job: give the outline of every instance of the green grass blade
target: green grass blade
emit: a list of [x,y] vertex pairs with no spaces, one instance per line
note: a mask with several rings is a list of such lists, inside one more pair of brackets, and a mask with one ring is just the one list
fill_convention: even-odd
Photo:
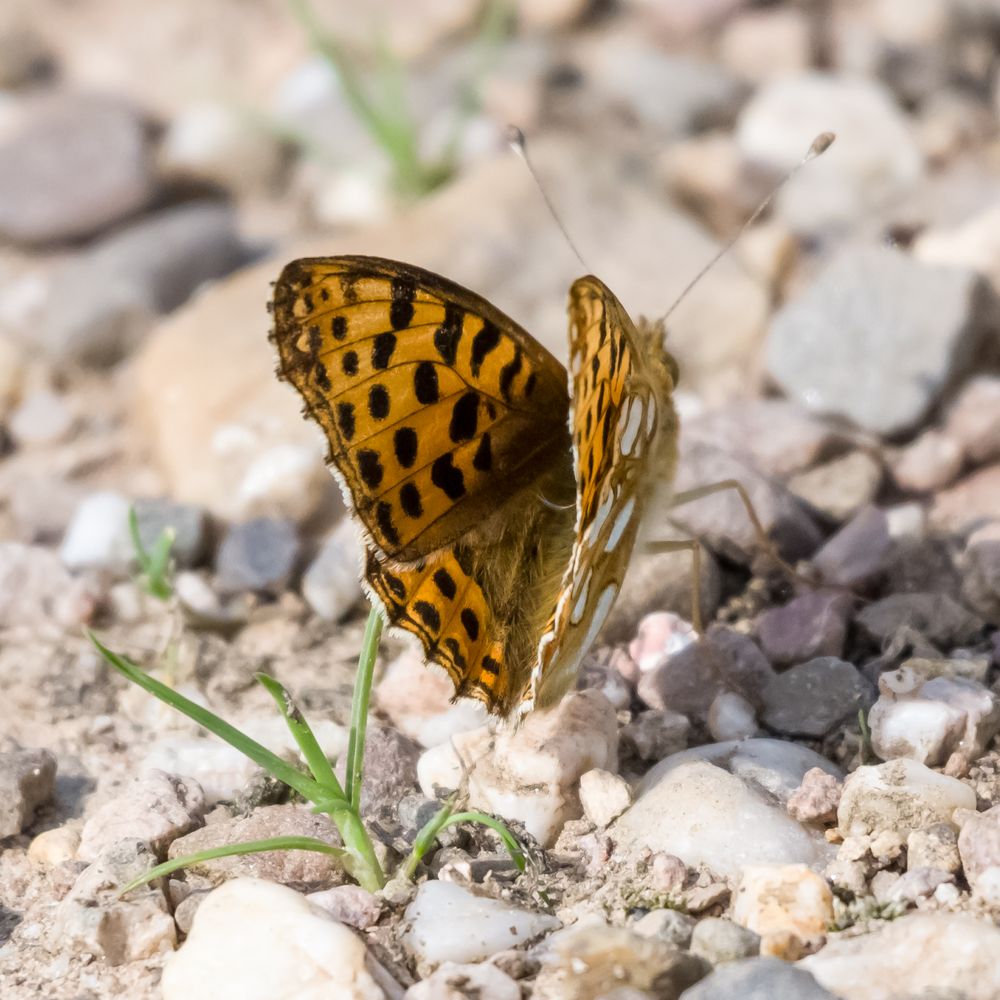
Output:
[[148,691],[159,699],[182,713],[238,750],[273,776],[291,787],[309,801],[329,798],[329,790],[287,763],[275,754],[205,708],[191,701],[169,687],[156,680],[136,665],[104,646],[91,631],[86,630],[85,634],[97,650],[109,663],[129,680]]
[[477,811],[466,811],[453,814],[444,825],[445,827],[465,822],[479,823],[488,827],[496,832],[515,865],[520,872],[524,872],[526,865],[526,858],[519,842],[510,830],[500,821],[490,816]]
[[492,817],[477,811],[452,812],[452,802],[449,801],[430,819],[418,833],[403,869],[405,877],[412,879],[418,865],[437,837],[447,827],[465,822],[474,822],[488,827],[496,832],[518,870],[524,872],[526,865],[526,859],[520,844],[508,828],[501,822]]
[[256,673],[256,678],[271,695],[302,753],[307,765],[316,781],[331,791],[327,808],[333,808],[336,801],[340,801],[346,806],[348,801],[330,763],[319,744],[314,734],[286,688],[275,679],[263,673]]
[[142,885],[186,867],[219,858],[252,854],[275,850],[306,850],[323,853],[342,860],[348,853],[343,849],[314,838],[288,835],[209,849],[172,859],[157,866],[119,890],[119,895],[123,895]]
[[371,690],[379,642],[383,626],[381,615],[373,606],[367,621],[354,685],[351,722],[345,772],[345,793],[352,807],[357,811],[360,807],[361,788],[367,723]]

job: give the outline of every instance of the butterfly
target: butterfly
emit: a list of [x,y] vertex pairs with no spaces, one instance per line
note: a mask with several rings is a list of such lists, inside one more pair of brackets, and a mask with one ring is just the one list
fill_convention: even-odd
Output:
[[663,325],[635,323],[605,284],[592,275],[576,279],[569,291],[569,371],[516,323],[482,297],[438,275],[408,264],[373,257],[337,256],[294,260],[284,268],[274,287],[272,339],[279,354],[278,376],[293,385],[329,442],[328,464],[367,540],[363,573],[366,592],[390,624],[418,637],[427,659],[446,669],[458,696],[477,697],[494,714],[509,717],[554,704],[575,682],[582,658],[597,637],[619,592],[653,483],[673,479],[679,423],[671,400],[679,369],[665,347]]

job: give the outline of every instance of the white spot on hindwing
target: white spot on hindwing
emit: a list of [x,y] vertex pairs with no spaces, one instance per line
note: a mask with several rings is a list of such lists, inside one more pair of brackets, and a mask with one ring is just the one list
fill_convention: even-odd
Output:
[[589,592],[589,588],[592,576],[592,572],[588,572],[582,583],[579,587],[579,595],[573,607],[570,617],[570,623],[575,625],[580,622],[586,609],[587,600]]
[[628,525],[635,507],[635,497],[631,497],[625,504],[618,513],[614,521],[610,534],[604,547],[604,551],[608,553],[612,552],[618,545]]
[[596,539],[609,515],[616,500],[616,493],[610,490],[608,494],[601,503],[595,513],[587,532],[587,541],[591,543]]
[[642,401],[639,397],[633,397],[629,402],[627,413],[627,420],[620,441],[621,452],[629,456],[633,451],[644,416],[644,407]]

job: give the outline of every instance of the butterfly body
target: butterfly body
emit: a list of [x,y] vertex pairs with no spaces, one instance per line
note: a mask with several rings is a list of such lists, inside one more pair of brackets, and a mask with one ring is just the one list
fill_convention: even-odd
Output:
[[552,703],[568,688],[618,594],[651,485],[656,478],[673,478],[677,422],[671,401],[677,367],[662,347],[662,329],[636,326],[606,286],[593,276],[574,281],[570,294],[570,373],[525,331],[478,295],[419,268],[377,258],[344,256],[293,261],[275,284],[274,309],[280,375],[294,385],[330,443],[328,462],[367,538],[364,584],[391,624],[419,637],[427,657],[446,669],[457,694],[480,698],[492,712],[506,716]]

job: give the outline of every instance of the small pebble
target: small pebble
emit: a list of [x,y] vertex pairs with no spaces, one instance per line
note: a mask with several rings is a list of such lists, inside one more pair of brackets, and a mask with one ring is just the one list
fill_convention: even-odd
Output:
[[256,591],[277,595],[287,586],[298,557],[300,544],[294,526],[288,521],[266,518],[259,518],[232,527],[224,538],[216,560],[216,580],[219,591],[224,594],[246,591]]

